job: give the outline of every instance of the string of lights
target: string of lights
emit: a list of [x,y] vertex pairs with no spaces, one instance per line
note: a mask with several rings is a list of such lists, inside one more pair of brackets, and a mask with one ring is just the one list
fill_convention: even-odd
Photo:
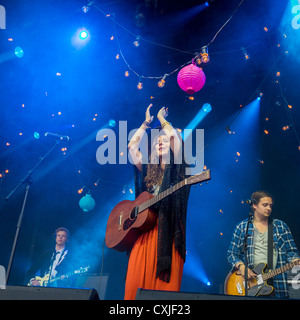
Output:
[[[90,7],[92,6],[107,18],[111,20],[114,26],[115,35],[111,37],[111,41],[112,40],[116,39],[119,54],[117,55],[117,59],[121,56],[128,69],[140,79],[137,86],[138,90],[143,88],[142,84],[141,79],[152,79],[159,80],[157,84],[160,88],[164,87],[167,78],[177,72],[184,67],[194,62],[199,66],[202,63],[208,63],[210,59],[209,57],[208,50],[209,45],[216,39],[219,34],[229,22],[240,8],[244,1],[242,0],[235,9],[230,16],[226,21],[216,33],[211,40],[207,45],[201,47],[200,52],[192,52],[183,50],[148,40],[134,33],[116,21],[114,14],[108,14],[103,11],[94,1],[89,1],[89,4],[82,9],[84,13],[87,13]],[[193,56],[193,58],[175,69],[169,73],[165,73],[161,75],[157,76],[148,76],[138,73],[135,69],[131,67],[124,55],[119,42],[117,29],[116,26],[118,26],[133,36],[135,40],[134,42],[135,46],[139,46],[141,40],[150,44],[175,51]],[[129,72],[125,71],[125,76],[129,76]]]
[[[201,48],[199,53],[191,52],[178,49],[151,41],[135,34],[117,22],[114,15],[105,13],[94,1],[89,1],[88,8],[82,9],[84,13],[87,13],[90,7],[93,6],[107,18],[111,20],[113,24],[115,33],[111,40],[116,39],[119,55],[117,56],[122,58],[127,67],[133,74],[137,76],[139,80],[138,86],[139,90],[143,88],[142,80],[147,79],[158,80],[157,85],[163,88],[167,78],[191,63],[195,63],[200,65],[209,61],[211,55],[241,51],[245,58],[245,60],[251,60],[251,56],[249,54],[247,49],[251,46],[253,46],[257,43],[254,41],[246,47],[239,48],[235,50],[221,51],[210,53],[208,55],[208,48],[234,16],[245,0],[242,0],[237,7],[207,45],[206,45]],[[142,41],[180,53],[188,54],[192,56],[190,60],[184,63],[169,73],[163,73],[157,76],[147,76],[139,73],[128,63],[121,47],[117,30],[118,26],[133,36],[137,45]],[[287,119],[287,124],[282,127],[282,131],[286,131],[292,129],[296,137],[298,145],[297,147],[300,152],[300,141],[293,117],[292,112],[292,107],[285,96],[280,79],[280,73],[278,69],[277,61],[280,57],[276,59],[275,54],[272,49],[274,63],[256,90],[253,92],[245,105],[259,92],[262,96],[261,88],[265,81],[269,78],[270,74],[276,70],[276,80],[282,99],[282,105],[286,111]],[[239,115],[243,108],[241,109],[230,123],[211,141],[204,147],[206,148],[214,142],[224,132],[230,134],[234,132],[231,128],[232,124]],[[99,177],[94,184],[94,188],[103,183],[113,183]],[[261,154],[263,141],[264,137],[270,133],[266,126],[263,130],[262,140],[259,153]],[[0,182],[3,182],[5,175],[9,174],[10,170],[6,169],[0,173]],[[82,186],[78,191],[79,195],[84,190],[89,189],[80,177]],[[119,184],[118,187],[121,187],[123,194],[127,189],[132,194],[132,188]],[[264,30],[268,35],[270,42],[270,36],[269,31],[265,26]],[[64,155],[67,153],[67,147],[61,149]],[[6,146],[10,147],[10,142],[6,141]],[[259,160],[262,164],[264,162],[259,155]],[[57,73],[56,76],[61,76],[61,73]],[[269,46],[273,48],[271,41]],[[93,120],[94,122],[96,118],[96,114]],[[18,133],[21,137],[22,132]],[[81,172],[77,170],[80,176]],[[238,153],[237,157],[241,157]],[[24,103],[21,107],[24,108]]]

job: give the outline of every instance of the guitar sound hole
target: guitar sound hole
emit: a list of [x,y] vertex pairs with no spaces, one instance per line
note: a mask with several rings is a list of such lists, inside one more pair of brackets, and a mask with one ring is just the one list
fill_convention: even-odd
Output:
[[135,220],[136,220],[138,212],[138,207],[136,207],[138,206],[134,207],[129,216],[129,219],[134,221]]
[[126,230],[132,226],[135,221],[137,216],[137,212],[138,208],[136,206],[131,212],[128,219],[125,220],[123,226],[123,230]]
[[124,231],[128,229],[133,225],[134,221],[134,220],[127,219],[124,221],[123,228]]

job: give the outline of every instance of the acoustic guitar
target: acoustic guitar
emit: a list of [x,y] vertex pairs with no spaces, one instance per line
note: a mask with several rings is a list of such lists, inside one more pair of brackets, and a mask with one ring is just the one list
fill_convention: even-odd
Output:
[[[295,266],[300,264],[300,260],[297,260],[284,266],[266,273],[265,272],[268,266],[264,263],[259,263],[253,270],[257,275],[254,279],[248,280],[248,296],[267,296],[271,294],[275,290],[273,286],[268,285],[267,281],[275,276],[291,269]],[[245,296],[245,280],[239,272],[239,270],[230,271],[225,280],[224,289],[225,294],[241,296]]]
[[114,207],[109,216],[106,229],[105,243],[107,247],[122,252],[130,249],[141,233],[149,231],[156,225],[157,215],[151,208],[153,205],[165,198],[186,185],[191,185],[210,180],[211,177],[209,169],[196,175],[187,178],[155,196],[154,196],[146,191],[142,192],[134,201],[126,200],[121,201]]

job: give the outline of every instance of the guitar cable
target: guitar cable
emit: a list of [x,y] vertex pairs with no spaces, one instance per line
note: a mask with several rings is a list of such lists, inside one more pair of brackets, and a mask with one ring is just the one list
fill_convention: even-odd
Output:
[[[104,254],[105,242],[105,238],[103,241],[102,252],[101,267],[100,274],[99,289],[101,288],[101,283],[103,270],[104,264]],[[100,296],[100,291],[99,294]]]

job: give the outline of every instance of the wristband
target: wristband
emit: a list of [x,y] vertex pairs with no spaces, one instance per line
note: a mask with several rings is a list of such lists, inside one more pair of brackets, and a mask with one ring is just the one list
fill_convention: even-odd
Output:
[[142,124],[143,125],[147,126],[145,127],[148,128],[149,128],[150,123],[145,120]]
[[162,123],[161,126],[163,129],[166,125],[170,124],[168,121],[166,121]]

